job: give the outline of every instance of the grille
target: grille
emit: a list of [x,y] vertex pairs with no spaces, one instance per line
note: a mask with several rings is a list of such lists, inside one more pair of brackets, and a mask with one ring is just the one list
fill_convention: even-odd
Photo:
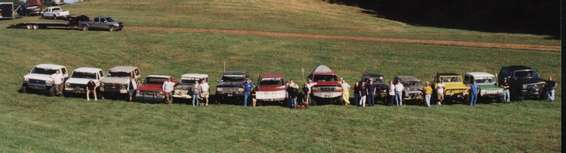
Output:
[[34,84],[45,84],[45,81],[43,80],[30,79],[29,82],[29,83]]
[[79,84],[70,84],[70,87],[73,88],[85,88],[86,86],[87,85]]
[[323,91],[335,91],[335,87],[330,87],[326,86],[328,87],[320,87],[320,90]]

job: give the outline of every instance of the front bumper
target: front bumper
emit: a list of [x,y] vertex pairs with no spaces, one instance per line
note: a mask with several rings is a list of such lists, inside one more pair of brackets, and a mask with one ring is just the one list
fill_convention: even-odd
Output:
[[166,98],[165,97],[164,95],[160,93],[148,92],[141,92],[138,94],[136,94],[135,98],[136,100],[149,101],[162,101]]
[[330,99],[334,98],[338,98],[342,96],[342,92],[314,92],[313,95],[314,97],[319,98]]
[[256,99],[259,101],[267,101],[271,102],[280,101],[284,101],[286,99],[287,95],[285,91],[267,92],[256,91]]

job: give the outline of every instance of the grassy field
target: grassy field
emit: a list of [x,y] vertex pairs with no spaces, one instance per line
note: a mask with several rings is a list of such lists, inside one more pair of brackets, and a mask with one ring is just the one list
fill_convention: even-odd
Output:
[[[177,76],[190,72],[208,73],[213,81],[220,76],[225,61],[230,69],[246,70],[255,78],[259,72],[276,71],[285,73],[288,78],[303,82],[302,68],[308,73],[316,64],[327,64],[350,82],[356,81],[364,70],[377,70],[385,75],[387,80],[396,75],[405,74],[414,75],[423,80],[430,80],[435,72],[455,72],[484,71],[496,73],[502,65],[521,64],[534,67],[545,77],[551,76],[560,81],[560,53],[523,50],[495,49],[322,40],[269,38],[253,36],[236,36],[207,33],[187,33],[139,31],[128,31],[127,26],[124,31],[112,33],[99,31],[49,30],[31,31],[0,28],[0,56],[0,97],[0,138],[0,152],[387,152],[560,152],[560,99],[553,103],[542,101],[526,101],[508,104],[482,103],[474,109],[460,103],[429,108],[413,105],[401,108],[380,106],[363,109],[351,106],[347,107],[330,105],[312,107],[306,110],[293,110],[275,106],[248,108],[230,105],[213,105],[196,109],[184,104],[167,105],[105,100],[91,103],[78,98],[47,97],[42,95],[17,93],[23,76],[33,65],[41,63],[58,63],[74,68],[82,66],[95,66],[107,69],[116,65],[138,65],[142,70],[142,74],[169,74]],[[102,1],[91,1],[68,7],[75,13],[94,15],[111,15],[123,20],[128,25],[159,27],[211,28],[355,35],[384,36],[427,39],[450,39],[476,41],[543,44],[557,44],[558,40],[549,40],[542,36],[515,34],[499,34],[406,25],[360,13],[359,9],[307,0],[292,0],[285,5],[278,1],[157,1]],[[1,27],[28,19],[0,22]]]

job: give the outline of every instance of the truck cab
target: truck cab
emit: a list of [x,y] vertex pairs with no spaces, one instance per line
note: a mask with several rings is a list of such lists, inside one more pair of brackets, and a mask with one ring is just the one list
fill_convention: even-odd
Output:
[[23,77],[23,81],[21,91],[25,93],[32,90],[44,92],[48,92],[46,93],[50,96],[62,95],[63,91],[63,85],[68,76],[67,68],[65,66],[54,64],[40,64],[35,66],[30,72]]
[[339,81],[339,78],[335,72],[326,65],[319,65],[314,68],[310,75],[306,78],[312,80],[314,83],[312,87],[312,93],[311,97],[313,98],[313,102],[322,101],[340,102],[342,99],[343,90]]
[[89,81],[94,81],[94,82],[98,88],[100,85],[100,80],[104,77],[103,70],[99,68],[89,67],[81,67],[76,69],[72,72],[72,73],[71,77],[65,82],[64,94],[65,96],[69,96],[73,94],[86,94],[86,88]]
[[257,83],[258,85],[255,90],[255,96],[258,102],[282,102],[286,99],[287,95],[287,87],[285,86],[285,82],[284,75],[281,73],[261,73],[258,78]]

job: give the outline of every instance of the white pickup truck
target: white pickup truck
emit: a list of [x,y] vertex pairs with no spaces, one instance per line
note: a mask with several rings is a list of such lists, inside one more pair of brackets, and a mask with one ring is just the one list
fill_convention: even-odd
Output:
[[53,6],[55,7],[48,7],[42,12],[41,13],[42,17],[47,18],[49,18],[56,19],[61,17],[64,18],[68,17],[70,14],[70,12],[65,10],[62,9],[64,8],[57,6]]

